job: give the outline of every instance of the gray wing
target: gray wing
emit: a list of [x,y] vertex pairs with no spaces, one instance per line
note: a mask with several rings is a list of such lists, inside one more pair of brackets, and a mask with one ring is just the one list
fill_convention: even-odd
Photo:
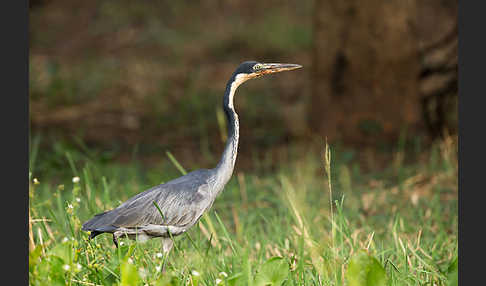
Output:
[[[83,225],[83,229],[87,230],[105,232],[111,232],[120,227],[128,228],[132,228],[150,225],[162,225],[184,227],[192,225],[202,214],[209,204],[210,185],[211,174],[210,170],[198,170],[158,186],[154,187],[131,198],[115,209],[98,215]],[[162,212],[163,217],[153,203],[157,203]]]

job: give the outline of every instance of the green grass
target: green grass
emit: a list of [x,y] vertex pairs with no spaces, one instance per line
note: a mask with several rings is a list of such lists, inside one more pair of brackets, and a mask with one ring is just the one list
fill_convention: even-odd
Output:
[[[144,169],[140,163],[125,165],[96,161],[83,156],[83,151],[65,153],[63,172],[49,172],[35,166],[46,166],[36,160],[35,143],[31,155],[29,226],[30,255],[29,260],[29,281],[34,285],[216,285],[262,285],[457,285],[457,183],[457,146],[449,138],[410,162],[407,158],[410,154],[400,148],[386,168],[364,173],[354,162],[346,162],[341,154],[330,146],[329,153],[325,153],[324,145],[318,147],[322,150],[293,159],[273,172],[235,173],[221,196],[217,198],[211,210],[187,233],[175,238],[175,246],[167,261],[161,255],[161,244],[157,238],[141,245],[125,238],[119,250],[114,247],[110,235],[100,235],[91,241],[87,240],[88,234],[80,230],[82,223],[97,213],[115,207],[136,193],[180,175],[179,170],[192,170],[191,166],[176,166],[173,156],[156,168]],[[79,177],[79,182],[72,181],[72,177]],[[165,262],[166,272],[160,272]]]

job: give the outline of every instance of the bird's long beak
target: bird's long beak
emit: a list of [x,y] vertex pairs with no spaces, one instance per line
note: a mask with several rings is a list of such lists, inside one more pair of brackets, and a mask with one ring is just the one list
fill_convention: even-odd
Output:
[[297,64],[290,64],[272,63],[264,63],[259,71],[255,72],[259,75],[261,75],[286,71],[302,68],[302,66]]

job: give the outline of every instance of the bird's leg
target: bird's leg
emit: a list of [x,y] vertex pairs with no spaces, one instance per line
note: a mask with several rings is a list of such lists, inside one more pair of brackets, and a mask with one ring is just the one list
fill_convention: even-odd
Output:
[[171,238],[162,238],[162,249],[164,254],[169,254],[169,253],[173,247],[174,242],[173,241]]
[[115,245],[117,249],[118,247],[118,235],[115,233],[113,233],[113,242]]
[[165,268],[169,254],[172,248],[174,243],[172,239],[173,238],[164,238],[163,236],[162,241],[162,249],[164,258],[163,259],[162,272],[165,272]]

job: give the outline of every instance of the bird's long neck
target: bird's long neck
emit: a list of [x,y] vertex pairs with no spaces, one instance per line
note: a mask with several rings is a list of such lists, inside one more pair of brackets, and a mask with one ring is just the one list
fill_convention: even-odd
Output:
[[216,168],[215,168],[219,183],[221,183],[221,191],[225,184],[228,182],[232,175],[236,161],[239,137],[239,122],[237,113],[235,111],[233,101],[234,95],[237,88],[241,83],[245,81],[244,76],[236,75],[229,80],[225,92],[223,100],[223,109],[227,120],[228,136],[225,148],[221,159]]

